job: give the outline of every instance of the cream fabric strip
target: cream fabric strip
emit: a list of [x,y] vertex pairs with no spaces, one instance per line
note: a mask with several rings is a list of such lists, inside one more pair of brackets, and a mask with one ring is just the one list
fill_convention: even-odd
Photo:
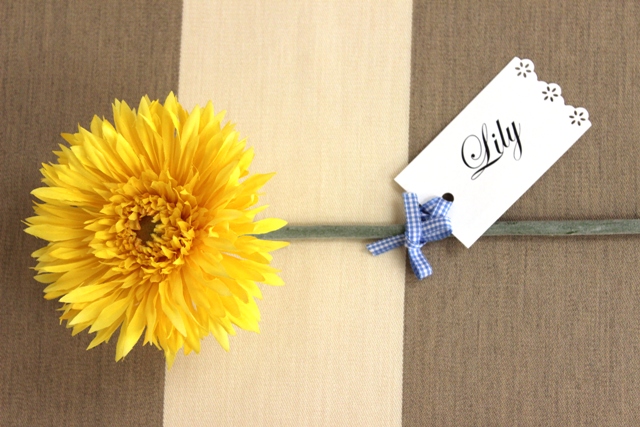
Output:
[[[216,108],[228,110],[227,117],[256,150],[255,172],[278,171],[265,190],[269,216],[277,216],[297,224],[332,223],[351,224],[402,223],[401,191],[392,179],[407,163],[412,1],[227,1],[205,2],[185,0],[183,16],[179,98],[188,108],[212,99]],[[228,425],[233,426],[401,425],[402,363],[405,256],[401,249],[374,259],[360,241],[294,241],[291,246],[275,253],[274,265],[283,270],[284,288],[263,287],[261,334],[238,330],[228,354],[211,338],[205,341],[201,355],[179,356],[165,380],[164,424],[168,426]]]

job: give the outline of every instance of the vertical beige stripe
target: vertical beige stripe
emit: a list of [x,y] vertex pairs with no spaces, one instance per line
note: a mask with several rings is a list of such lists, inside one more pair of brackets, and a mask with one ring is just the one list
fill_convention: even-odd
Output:
[[[278,171],[278,175],[266,188],[270,214],[298,223],[381,223],[402,221],[400,190],[391,180],[406,163],[409,107],[411,1],[326,2],[316,1],[241,2],[225,1],[212,3],[185,1],[184,11],[179,96],[188,107],[212,99],[218,108],[224,108],[257,153],[253,171]],[[241,331],[232,340],[229,354],[220,349],[213,339],[208,340],[199,356],[179,357],[165,380],[165,425],[399,425],[401,421],[404,254],[400,250],[375,259],[368,254],[362,242],[298,242],[275,254],[275,265],[282,269],[286,287],[264,289],[264,300],[259,303],[263,317],[260,335]]]

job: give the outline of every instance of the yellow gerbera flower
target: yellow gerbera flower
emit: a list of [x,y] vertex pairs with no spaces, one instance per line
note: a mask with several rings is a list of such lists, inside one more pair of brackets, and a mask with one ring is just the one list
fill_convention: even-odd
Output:
[[62,135],[71,146],[60,145],[57,164],[42,165],[44,187],[35,189],[32,194],[43,201],[34,205],[36,216],[27,219],[26,232],[48,241],[48,245],[32,254],[38,259],[36,280],[49,285],[44,290],[46,299],[60,298],[63,303],[61,321],[66,320],[74,335],[87,328],[96,334],[89,348],[109,340],[116,330],[120,329],[116,350],[116,361],[128,354],[145,330],[144,343],[152,343],[163,350],[170,367],[178,350],[183,347],[186,354],[200,349],[200,340],[211,333],[226,350],[229,346],[228,334],[235,334],[233,325],[257,332],[260,314],[253,297],[262,298],[256,282],[281,286],[277,271],[268,265],[272,258],[268,252],[286,246],[286,242],[263,241],[251,236],[278,229],[287,223],[281,219],[267,219],[254,222],[255,215],[267,206],[252,208],[258,200],[257,191],[273,174],[256,174],[246,177],[253,155],[230,123],[221,125],[225,112],[215,114],[211,103],[186,112],[171,92],[164,104],[142,97],[137,113],[124,102],[115,101],[113,108],[115,126],[94,116],[89,130],[79,127],[79,133]]

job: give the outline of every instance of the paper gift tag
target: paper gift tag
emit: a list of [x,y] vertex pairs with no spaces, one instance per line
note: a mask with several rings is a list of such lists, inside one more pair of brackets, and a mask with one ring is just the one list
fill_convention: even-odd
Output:
[[395,179],[406,191],[417,193],[420,203],[449,192],[455,197],[450,213],[454,235],[467,247],[471,246],[504,212],[591,127],[588,112],[583,108],[576,108],[564,104],[560,86],[538,81],[532,61],[515,57],[476,97]]

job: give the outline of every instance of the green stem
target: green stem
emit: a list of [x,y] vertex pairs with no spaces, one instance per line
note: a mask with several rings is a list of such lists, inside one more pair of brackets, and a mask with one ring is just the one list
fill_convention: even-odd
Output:
[[[640,234],[640,219],[616,219],[614,220],[584,220],[562,221],[505,221],[497,222],[485,232],[483,236],[571,236],[633,234]],[[277,231],[258,236],[263,239],[272,240],[317,239],[380,239],[404,233],[404,224],[399,224],[387,225],[288,225]]]

